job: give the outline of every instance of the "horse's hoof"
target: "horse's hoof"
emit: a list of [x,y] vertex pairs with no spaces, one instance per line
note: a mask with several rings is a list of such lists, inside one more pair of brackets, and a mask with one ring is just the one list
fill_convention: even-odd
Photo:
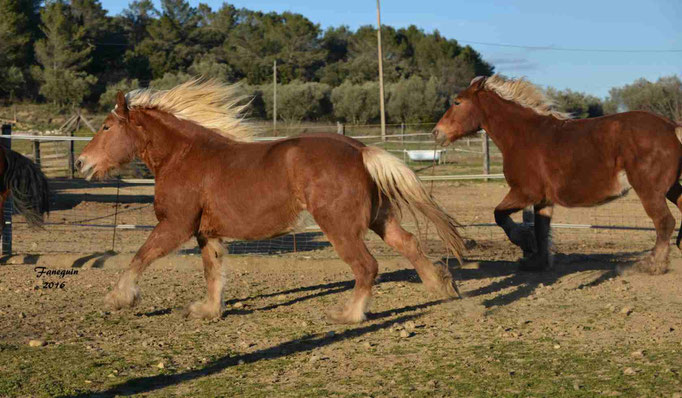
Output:
[[656,261],[651,255],[647,255],[642,259],[635,264],[635,269],[641,272],[647,273],[651,275],[658,275],[665,274],[668,270],[669,260],[664,260]]
[[527,272],[542,272],[550,269],[551,263],[549,255],[545,255],[534,253],[528,257],[519,260],[519,270]]
[[460,298],[462,297],[450,271],[446,265],[438,263],[434,264],[435,276],[430,280],[423,281],[426,287],[427,291],[443,299]]
[[222,308],[214,304],[202,301],[198,301],[193,303],[188,306],[185,312],[185,317],[199,319],[210,319],[219,318],[222,314]]
[[108,293],[105,297],[105,302],[107,306],[113,310],[117,310],[125,308],[131,308],[138,304],[140,300],[140,295],[138,287],[132,287],[127,289],[122,289],[116,288]]
[[350,311],[347,308],[343,310],[335,310],[329,311],[327,315],[329,319],[332,323],[341,324],[355,324],[363,322],[367,319],[366,314],[362,312]]

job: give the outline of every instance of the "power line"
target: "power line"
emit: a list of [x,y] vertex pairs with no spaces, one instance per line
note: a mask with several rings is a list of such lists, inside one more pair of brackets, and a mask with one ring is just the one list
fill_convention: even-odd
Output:
[[600,49],[578,48],[572,48],[548,46],[536,46],[522,45],[498,43],[484,42],[465,40],[457,40],[458,42],[470,44],[493,46],[498,47],[517,48],[533,50],[554,51],[583,52],[621,53],[682,53],[682,49],[670,49],[666,50],[656,49],[651,50],[643,49],[626,49],[622,50],[614,49]]

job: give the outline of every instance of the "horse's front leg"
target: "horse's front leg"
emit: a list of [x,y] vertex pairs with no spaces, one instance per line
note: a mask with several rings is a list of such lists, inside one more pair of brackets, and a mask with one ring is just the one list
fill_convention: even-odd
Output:
[[516,189],[511,189],[502,201],[494,210],[495,220],[498,226],[503,229],[511,242],[520,247],[526,253],[533,253],[537,251],[537,247],[535,238],[531,229],[520,226],[511,219],[512,214],[534,203]]
[[139,300],[139,290],[137,286],[137,282],[142,273],[154,260],[164,256],[188,240],[193,234],[192,228],[184,227],[173,222],[164,220],[159,223],[154,229],[143,245],[138,251],[131,262],[127,270],[122,274],[113,290],[107,294],[105,299],[108,305],[113,309],[117,309],[134,306]]
[[534,212],[534,230],[537,250],[530,256],[522,261],[521,266],[521,270],[532,271],[540,271],[545,270],[551,266],[551,255],[550,251],[551,247],[550,226],[553,213],[553,205],[535,205]]

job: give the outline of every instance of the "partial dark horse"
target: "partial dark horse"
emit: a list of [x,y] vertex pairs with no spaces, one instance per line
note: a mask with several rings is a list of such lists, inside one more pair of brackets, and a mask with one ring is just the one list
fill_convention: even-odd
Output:
[[332,314],[332,319],[343,323],[364,321],[378,267],[362,239],[370,228],[411,261],[426,287],[444,297],[457,296],[456,287],[446,266],[433,264],[426,258],[414,237],[400,226],[399,209],[420,212],[432,221],[448,249],[459,256],[463,246],[454,220],[446,214],[425,190],[413,172],[399,160],[379,148],[366,147],[360,142],[334,134],[321,134],[259,143],[247,142],[252,131],[240,118],[234,88],[214,82],[189,82],[168,91],[141,90],[124,95],[119,93],[115,110],[105,120],[101,129],[83,151],[76,163],[86,178],[99,178],[137,156],[141,158],[155,175],[155,212],[159,222],[138,252],[107,299],[111,306],[118,308],[134,305],[138,299],[137,281],[144,269],[154,260],[165,255],[195,235],[201,249],[208,292],[206,300],[191,305],[187,314],[197,317],[215,317],[221,315],[223,286],[220,238],[261,239],[286,233],[295,227],[303,210],[309,212],[329,239],[340,257],[350,265],[355,276],[355,286],[351,299],[343,309]]
[[[549,267],[549,230],[553,206],[557,204],[568,207],[594,206],[621,197],[632,187],[637,193],[646,212],[654,223],[657,239],[652,253],[637,264],[639,268],[653,274],[665,273],[668,266],[669,242],[674,230],[675,221],[666,203],[666,198],[682,209],[682,187],[679,183],[682,161],[681,127],[667,119],[648,112],[635,111],[588,119],[574,120],[568,115],[552,110],[552,104],[536,87],[524,80],[508,80],[496,75],[489,78],[481,77],[474,79],[468,88],[459,94],[434,129],[435,139],[444,145],[484,128],[502,153],[504,174],[511,190],[494,211],[496,223],[503,228],[510,240],[531,255],[522,262],[522,269],[539,270]],[[521,228],[511,220],[510,215],[530,205],[535,207],[535,226],[533,231]],[[682,239],[682,230],[677,239],[678,248]]]
[[3,210],[4,204],[11,193],[14,206],[19,214],[23,215],[30,227],[41,227],[43,222],[43,215],[49,212],[49,189],[47,179],[38,166],[24,156],[12,150],[1,147],[2,155],[0,159],[0,226],[4,226],[4,214]]

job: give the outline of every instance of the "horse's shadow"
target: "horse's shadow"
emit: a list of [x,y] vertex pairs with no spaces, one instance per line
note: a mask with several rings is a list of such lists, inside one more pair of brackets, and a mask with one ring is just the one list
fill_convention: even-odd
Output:
[[[442,303],[446,300],[437,300],[385,311],[369,315],[369,323],[337,333],[317,334],[309,335],[249,353],[222,356],[201,368],[177,373],[135,378],[111,387],[109,390],[98,393],[86,392],[75,397],[93,396],[132,395],[154,391],[171,386],[213,375],[231,367],[241,364],[277,359],[293,354],[307,352],[345,340],[359,337],[389,328],[394,325],[416,319],[423,315],[426,309]],[[567,275],[587,271],[601,271],[597,277],[580,286],[592,286],[601,283],[618,274],[614,265],[626,266],[632,264],[631,258],[640,253],[621,253],[614,255],[556,255],[554,270],[541,273],[519,272],[516,262],[500,261],[480,261],[477,269],[458,269],[454,271],[463,281],[504,278],[468,292],[469,297],[496,293],[511,287],[517,287],[512,293],[501,294],[485,300],[485,305],[489,307],[506,305],[531,294],[540,284],[551,285]],[[309,294],[288,302],[257,309],[265,310],[351,289],[354,281],[349,280],[301,287],[253,296],[245,300],[250,300],[274,297],[278,295],[305,292]],[[397,282],[420,283],[416,273],[413,269],[402,269],[383,274],[380,283]],[[162,310],[158,315],[164,315],[168,312]],[[228,304],[237,302],[232,300]]]
[[[592,271],[598,274],[593,278],[591,273],[585,275],[585,281],[577,286],[578,289],[595,286],[619,275],[621,271],[630,268],[644,252],[626,252],[613,254],[555,254],[552,269],[541,272],[520,272],[518,262],[508,261],[478,261],[478,268],[465,267],[461,269],[454,269],[455,278],[462,281],[495,278],[503,278],[464,293],[466,297],[475,297],[499,293],[482,301],[483,305],[488,308],[508,305],[520,299],[531,296],[540,285],[549,286],[569,275]],[[455,268],[451,260],[450,267]],[[500,293],[509,289],[513,289],[505,293]]]
[[[430,307],[441,304],[444,300],[437,300],[416,305],[406,306],[402,308],[375,314],[370,317],[370,323],[347,329],[339,333],[319,333],[311,334],[266,348],[249,353],[234,355],[227,354],[209,363],[202,368],[178,373],[134,378],[114,386],[107,391],[97,392],[86,392],[70,397],[106,397],[116,395],[134,395],[149,392],[212,375],[234,366],[282,358],[292,354],[309,352],[339,342],[364,336],[381,330],[390,328],[394,325],[404,323],[419,318]],[[388,317],[392,319],[381,320]]]

